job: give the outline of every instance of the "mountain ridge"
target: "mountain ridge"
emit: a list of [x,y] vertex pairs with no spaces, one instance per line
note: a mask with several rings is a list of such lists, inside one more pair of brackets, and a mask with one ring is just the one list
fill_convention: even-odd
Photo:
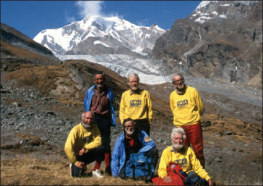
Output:
[[[247,84],[253,77],[262,72],[262,2],[258,1],[249,2],[233,1],[212,1],[208,3],[203,2],[195,9],[191,15],[184,19],[176,20],[171,29],[164,34],[157,40],[152,52],[153,59],[164,59],[170,64],[174,71],[181,71],[182,73],[191,74],[201,77],[211,78],[215,80],[223,82]],[[262,87],[262,78],[258,80],[255,84]]]
[[[145,53],[153,48],[155,40],[165,31],[156,25],[153,25],[149,27],[138,26],[118,17],[105,17],[91,16],[79,21],[77,21],[60,28],[54,29],[47,29],[42,31],[34,37],[34,40],[49,48],[56,54],[107,54],[112,53],[123,54],[136,55],[135,52],[141,55],[145,55],[148,53]],[[97,47],[98,44],[101,47]],[[88,51],[92,50],[92,52]]]

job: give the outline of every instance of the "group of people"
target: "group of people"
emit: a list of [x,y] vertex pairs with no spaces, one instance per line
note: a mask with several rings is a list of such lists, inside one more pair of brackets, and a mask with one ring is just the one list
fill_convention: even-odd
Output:
[[[105,75],[101,72],[97,72],[94,77],[94,85],[87,90],[84,101],[84,107],[85,111],[82,115],[81,122],[71,130],[66,141],[64,150],[70,161],[70,172],[73,177],[79,177],[83,176],[86,169],[86,164],[96,161],[92,172],[93,177],[102,178],[103,176],[100,170],[100,166],[103,160],[105,163],[105,169],[104,174],[125,178],[125,168],[132,153],[141,153],[151,158],[155,168],[158,161],[158,151],[154,142],[150,135],[150,128],[152,121],[153,110],[149,91],[139,88],[139,76],[135,74],[128,75],[128,80],[131,88],[123,93],[120,101],[119,118],[123,127],[123,133],[117,138],[112,153],[110,144],[111,134],[111,126],[116,126],[116,119],[114,110],[115,98],[113,91],[105,83]],[[171,141],[172,145],[164,150],[161,157],[158,170],[158,175],[165,183],[170,183],[172,179],[167,172],[167,167],[171,161],[178,163],[186,174],[194,171],[198,176],[212,186],[214,182],[205,170],[205,161],[203,153],[203,145],[202,130],[200,122],[200,118],[204,110],[204,106],[198,92],[195,88],[188,86],[184,83],[184,77],[181,74],[173,76],[172,82],[176,89],[170,94],[170,106],[173,113],[175,127],[171,132]],[[193,150],[189,147],[191,142]]]

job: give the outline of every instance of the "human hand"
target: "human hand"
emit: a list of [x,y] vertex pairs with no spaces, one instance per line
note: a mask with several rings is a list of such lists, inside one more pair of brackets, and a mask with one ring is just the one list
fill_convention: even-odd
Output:
[[213,181],[211,177],[208,181],[209,182],[209,186],[213,185]]
[[85,153],[85,149],[83,147],[79,152],[79,156],[81,156]]
[[163,178],[164,182],[169,183],[173,182],[172,181],[171,177],[167,176],[164,176]]
[[83,169],[85,165],[85,163],[83,162],[78,162],[74,165],[77,167]]

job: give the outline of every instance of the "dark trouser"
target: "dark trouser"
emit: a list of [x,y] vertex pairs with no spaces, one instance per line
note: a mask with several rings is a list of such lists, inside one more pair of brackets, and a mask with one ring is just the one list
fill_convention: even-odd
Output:
[[202,132],[202,128],[200,123],[192,125],[188,125],[184,126],[183,127],[186,133],[186,138],[184,142],[184,145],[190,146],[190,142],[191,143],[195,153],[200,162],[204,169],[205,167],[205,161],[203,151],[203,141]]
[[208,181],[199,177],[194,171],[192,171],[187,174],[183,171],[180,171],[181,174],[187,178],[187,183],[188,181],[189,185],[209,185]]
[[102,144],[101,144],[105,149],[105,153],[111,153],[110,140],[111,142],[110,133],[110,128],[111,126],[110,119],[107,119],[100,116],[96,114],[95,113],[95,118],[94,123],[97,124],[98,127],[100,131],[101,135]]
[[136,122],[136,127],[137,127],[142,130],[145,131],[148,135],[149,137],[150,135],[150,124],[148,120],[149,119],[142,119],[138,120],[134,120],[135,124]]
[[[97,147],[99,148],[89,150],[88,152],[81,156],[79,156],[77,157],[77,161],[84,162],[86,164],[88,164],[94,161],[99,161],[101,162],[104,158],[104,148],[101,146]],[[83,176],[85,169],[80,169],[82,168],[77,167],[73,164],[72,163],[71,172],[72,176],[75,177],[79,177]]]
[[[99,129],[101,134],[101,138],[102,142],[101,146],[103,146],[105,151],[104,150],[105,155],[105,159],[104,160],[106,168],[106,170],[110,172],[110,170],[107,170],[110,168],[111,156],[111,149],[110,145],[111,137],[110,138],[111,130],[110,131],[111,123],[111,119],[106,118],[98,114],[95,114],[95,122],[93,123],[97,124],[97,125]],[[101,161],[97,161],[96,160],[94,169],[99,168],[101,164]]]

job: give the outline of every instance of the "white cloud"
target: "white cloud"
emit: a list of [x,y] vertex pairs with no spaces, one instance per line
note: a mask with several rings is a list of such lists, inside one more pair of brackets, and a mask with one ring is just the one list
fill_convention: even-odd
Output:
[[76,21],[75,17],[73,16],[74,17],[66,16],[66,18],[65,18],[68,23],[71,23]]
[[89,16],[103,16],[104,14],[102,12],[102,4],[105,2],[101,1],[77,1],[76,3],[76,7],[77,5],[79,9],[79,13],[82,18],[85,18]]

